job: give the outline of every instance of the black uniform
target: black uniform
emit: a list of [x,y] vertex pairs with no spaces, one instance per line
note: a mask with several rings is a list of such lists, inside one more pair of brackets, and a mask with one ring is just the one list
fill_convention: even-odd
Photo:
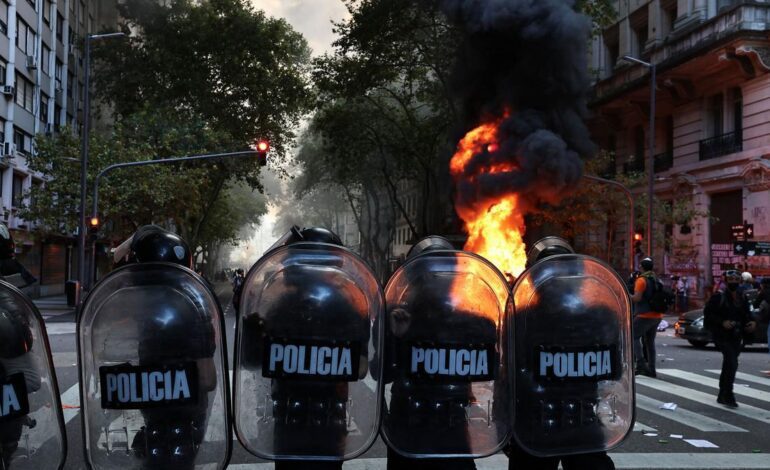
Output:
[[[719,381],[719,389],[718,402],[728,405],[735,405],[736,401],[733,392],[733,386],[738,366],[738,358],[742,348],[744,329],[750,320],[749,305],[737,291],[728,290],[724,292],[718,292],[711,297],[704,309],[705,325],[712,333],[716,345],[720,350],[723,356],[722,368]],[[732,322],[732,328],[725,328],[724,321]]]

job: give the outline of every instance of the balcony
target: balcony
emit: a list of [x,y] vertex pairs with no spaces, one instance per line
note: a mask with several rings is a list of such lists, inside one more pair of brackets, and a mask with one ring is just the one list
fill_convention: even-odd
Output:
[[703,161],[742,151],[742,130],[732,132],[699,141],[699,160]]
[[643,156],[635,156],[631,159],[623,164],[623,174],[638,173],[643,173],[645,170],[645,164]]
[[654,156],[654,172],[657,173],[663,172],[669,170],[673,167],[673,151],[670,150],[665,152],[658,154]]

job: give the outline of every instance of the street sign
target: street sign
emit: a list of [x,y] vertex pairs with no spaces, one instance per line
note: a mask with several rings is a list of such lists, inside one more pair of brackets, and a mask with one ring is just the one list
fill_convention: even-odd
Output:
[[744,224],[744,235],[746,240],[750,240],[753,238],[754,232],[754,225],[752,224]]
[[737,241],[733,243],[734,253],[736,255],[751,257],[756,256],[770,256],[770,242]]
[[[732,225],[731,228],[732,236],[733,240],[738,242],[746,240],[745,233],[745,228],[743,224],[738,225]],[[753,227],[752,230],[753,232]]]

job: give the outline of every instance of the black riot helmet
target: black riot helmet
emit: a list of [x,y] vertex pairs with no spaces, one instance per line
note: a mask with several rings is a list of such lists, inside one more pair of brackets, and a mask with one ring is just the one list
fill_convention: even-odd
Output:
[[563,238],[556,236],[548,236],[541,239],[534,244],[527,254],[527,265],[531,266],[535,264],[539,261],[551,256],[563,254],[574,254],[575,252],[571,245]]
[[18,357],[28,352],[32,345],[32,336],[29,327],[23,324],[9,312],[0,310],[0,358],[5,359],[10,359]]
[[301,228],[295,225],[285,234],[274,243],[265,253],[269,252],[279,247],[301,242],[310,242],[325,243],[340,246],[344,246],[339,236],[330,230],[321,227]]
[[423,238],[413,245],[407,254],[407,258],[413,257],[428,251],[437,250],[453,250],[454,248],[450,241],[443,237],[434,235],[431,235]]
[[641,268],[645,271],[650,271],[653,269],[654,265],[652,258],[648,257],[643,258],[640,263]]
[[115,260],[120,264],[150,262],[167,262],[179,264],[191,269],[193,265],[191,251],[186,242],[179,236],[156,225],[146,225],[141,227],[127,240],[115,250]]

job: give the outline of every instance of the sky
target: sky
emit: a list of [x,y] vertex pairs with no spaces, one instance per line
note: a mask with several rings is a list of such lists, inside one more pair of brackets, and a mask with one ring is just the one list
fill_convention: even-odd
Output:
[[[319,55],[331,51],[331,44],[334,39],[331,21],[337,21],[347,16],[347,11],[341,0],[251,0],[251,4],[257,8],[265,11],[267,15],[275,17],[282,17],[298,31],[304,35],[314,54]],[[266,215],[262,217],[262,223],[230,253],[230,259],[231,267],[238,267],[248,270],[251,266],[275,241],[278,237],[273,234],[277,208],[271,205]],[[271,191],[269,181],[263,181],[268,188],[268,194],[279,194],[281,190]],[[272,175],[266,175],[265,179],[276,181]],[[271,171],[268,166],[262,170],[266,172]]]

